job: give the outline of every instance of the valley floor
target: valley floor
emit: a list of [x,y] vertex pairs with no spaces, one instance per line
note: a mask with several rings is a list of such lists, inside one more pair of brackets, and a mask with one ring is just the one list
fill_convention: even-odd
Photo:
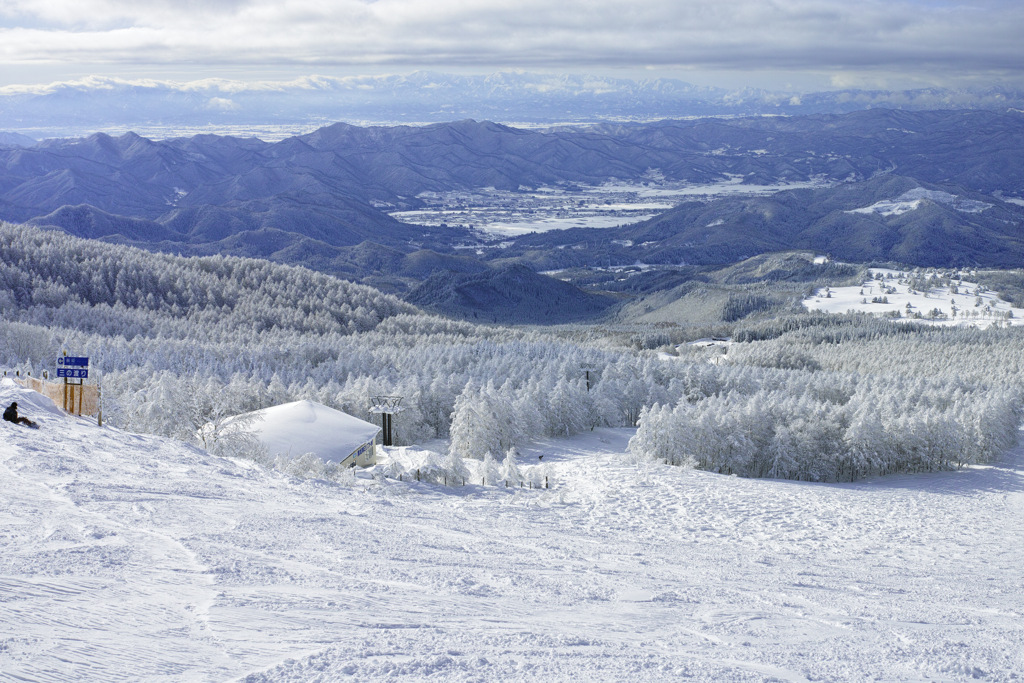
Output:
[[552,490],[457,487],[360,479],[350,486],[288,477],[159,438],[134,435],[57,415],[8,384],[0,386],[0,403],[18,400],[24,414],[40,418],[40,431],[0,422],[0,680],[176,680],[201,681],[420,680],[741,680],[1020,680],[1024,657],[1024,449],[1010,453],[998,464],[968,470],[829,485],[736,478],[629,461],[624,452],[631,430],[599,430],[571,439],[535,444],[523,461],[543,455]]

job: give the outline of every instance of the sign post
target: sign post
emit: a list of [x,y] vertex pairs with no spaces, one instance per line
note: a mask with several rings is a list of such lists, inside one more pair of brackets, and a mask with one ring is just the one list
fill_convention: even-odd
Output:
[[89,357],[65,356],[57,357],[57,378],[64,378],[64,411],[76,415],[75,402],[76,387],[78,387],[78,403],[77,414],[81,416],[83,392],[81,388],[85,379],[89,377]]

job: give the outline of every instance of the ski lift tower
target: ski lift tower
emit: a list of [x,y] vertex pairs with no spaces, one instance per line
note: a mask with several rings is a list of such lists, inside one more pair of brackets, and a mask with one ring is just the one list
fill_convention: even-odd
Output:
[[592,382],[592,378],[596,377],[597,369],[595,365],[587,363],[581,363],[581,369],[585,376],[587,393],[591,390]]
[[369,412],[381,414],[382,420],[382,438],[384,446],[393,446],[392,429],[392,416],[396,413],[400,412],[404,409],[399,405],[404,397],[398,396],[390,396],[379,395],[370,397],[372,406]]

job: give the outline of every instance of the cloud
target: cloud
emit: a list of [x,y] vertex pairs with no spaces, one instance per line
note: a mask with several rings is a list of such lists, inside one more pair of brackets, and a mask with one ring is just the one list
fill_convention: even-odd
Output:
[[619,0],[433,0],[340,0],[329,3],[311,0],[153,0],[144,3],[115,0],[0,0],[0,62],[8,65],[92,63],[111,66],[186,66],[198,64],[239,68],[382,67],[454,67],[552,69],[661,68],[817,71],[843,80],[855,72],[920,74],[934,78],[994,76],[1020,78],[1024,70],[1024,4],[1002,0],[983,0],[969,4],[939,0],[865,0],[855,3],[844,0],[667,0],[624,3]]
[[216,111],[235,111],[239,109],[239,106],[233,101],[231,99],[219,97],[213,97],[208,100],[204,106],[205,109]]

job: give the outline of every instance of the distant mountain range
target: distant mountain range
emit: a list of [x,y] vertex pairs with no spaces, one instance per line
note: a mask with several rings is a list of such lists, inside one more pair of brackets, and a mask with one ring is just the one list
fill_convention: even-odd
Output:
[[132,81],[97,77],[40,86],[9,86],[0,88],[0,130],[18,131],[36,138],[80,136],[96,131],[121,132],[132,130],[159,139],[188,131],[242,132],[248,129],[266,136],[281,137],[281,128],[293,131],[336,121],[394,124],[442,122],[472,118],[519,124],[588,123],[603,121],[647,121],[683,117],[833,114],[876,108],[912,110],[968,109],[1024,109],[1024,93],[1010,89],[956,90],[934,88],[896,91],[849,90],[802,93],[703,87],[672,79],[631,80],[581,75],[551,75],[515,72],[473,75],[418,72],[413,74],[340,78],[310,77],[289,81],[247,83],[214,79],[184,83],[149,80]]
[[[471,120],[423,126],[365,127],[337,124],[276,142],[208,135],[154,141],[135,134],[49,141],[30,146],[0,141],[0,219],[60,229],[74,235],[184,254],[234,254],[304,265],[401,294],[418,288],[424,304],[471,317],[474,305],[491,306],[494,296],[467,295],[472,289],[505,292],[510,277],[524,284],[524,274],[504,268],[519,263],[538,271],[624,264],[725,264],[766,252],[809,248],[849,261],[890,260],[922,265],[1024,266],[1024,114],[1011,111],[900,111],[876,109],[839,115],[694,120],[527,129]],[[414,226],[389,217],[389,211],[422,207],[421,193],[493,187],[510,191],[562,184],[593,185],[612,179],[648,183],[654,170],[673,182],[705,183],[738,178],[753,186],[818,179],[825,187],[751,197],[728,197],[687,202],[642,223],[616,228],[554,231],[505,239],[498,248],[467,228]],[[564,301],[564,282],[549,281],[551,302]],[[419,285],[436,273],[447,273],[447,292],[436,277],[425,290]],[[544,310],[508,300],[519,311]]]

